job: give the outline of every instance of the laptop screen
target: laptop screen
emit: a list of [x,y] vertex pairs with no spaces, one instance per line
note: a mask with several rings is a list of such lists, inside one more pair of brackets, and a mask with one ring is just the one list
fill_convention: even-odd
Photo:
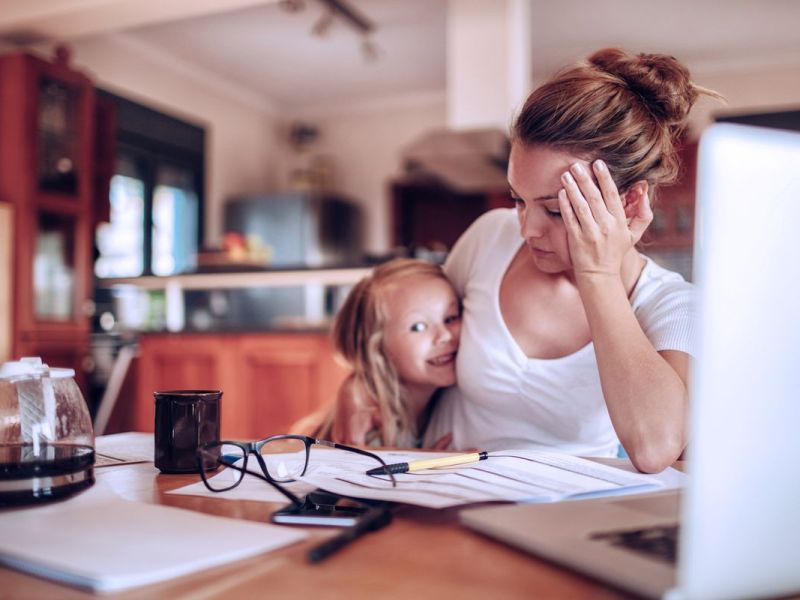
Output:
[[800,296],[800,133],[718,122],[704,133],[699,148],[694,270],[698,287],[699,328],[698,353],[692,369],[689,465],[691,476],[683,507],[683,524],[679,552],[679,588],[689,597],[724,597],[787,593],[800,588],[800,572],[797,547],[800,542]]

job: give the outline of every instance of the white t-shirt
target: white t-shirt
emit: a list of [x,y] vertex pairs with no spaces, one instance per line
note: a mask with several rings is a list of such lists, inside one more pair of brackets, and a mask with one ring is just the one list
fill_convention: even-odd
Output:
[[[499,289],[506,270],[522,244],[514,209],[497,209],[483,215],[460,237],[444,267],[464,305],[460,347],[457,359],[457,386],[446,390],[435,409],[425,435],[425,444],[429,445],[451,430],[455,449],[477,448],[483,450],[537,447],[585,456],[616,456],[619,444],[603,397],[593,344],[589,344],[572,354],[556,359],[528,358],[514,340],[503,319],[499,304]],[[691,353],[693,320],[692,286],[678,274],[661,267],[645,256],[646,264],[632,293],[631,302],[639,323],[656,350],[675,350]]]

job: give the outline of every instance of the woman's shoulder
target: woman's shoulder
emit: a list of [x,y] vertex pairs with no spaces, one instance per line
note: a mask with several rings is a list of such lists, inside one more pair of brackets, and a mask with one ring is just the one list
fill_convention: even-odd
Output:
[[659,265],[649,258],[645,257],[647,261],[633,294],[631,302],[638,320],[644,332],[657,350],[677,350],[692,354],[696,317],[694,305],[694,286],[679,274]]
[[660,298],[680,296],[690,299],[694,292],[694,285],[684,279],[681,274],[663,267],[649,257],[641,255],[646,262],[633,293],[632,302],[635,306],[642,303],[655,301]]
[[460,297],[464,297],[467,283],[472,280],[475,274],[483,271],[482,266],[494,262],[498,254],[504,254],[508,243],[518,243],[516,210],[500,208],[491,210],[479,216],[459,238],[449,254],[444,266],[444,270]]
[[495,208],[484,213],[477,218],[469,228],[468,232],[473,230],[485,234],[495,233],[498,234],[503,234],[510,228],[516,231],[518,226],[518,222],[515,209],[509,208]]
[[516,213],[513,209],[497,208],[482,214],[471,224],[458,240],[454,249],[455,255],[469,255],[471,251],[489,246],[495,246],[500,240],[517,239],[515,236],[518,229],[518,224]]

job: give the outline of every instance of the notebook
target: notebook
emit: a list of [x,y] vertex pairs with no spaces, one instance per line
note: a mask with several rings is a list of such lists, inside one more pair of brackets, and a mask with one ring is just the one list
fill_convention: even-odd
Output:
[[461,520],[468,527],[637,594],[648,597],[691,598],[742,598],[789,594],[800,589],[800,377],[800,134],[717,122],[702,135],[699,152],[694,270],[698,286],[699,335],[690,388],[690,438],[687,461],[689,481],[683,492],[538,505],[517,505],[462,511]]
[[113,592],[163,581],[265,553],[305,539],[308,535],[305,531],[238,519],[220,517],[174,507],[125,500],[99,480],[94,487],[65,501],[0,512],[0,565],[97,592]]

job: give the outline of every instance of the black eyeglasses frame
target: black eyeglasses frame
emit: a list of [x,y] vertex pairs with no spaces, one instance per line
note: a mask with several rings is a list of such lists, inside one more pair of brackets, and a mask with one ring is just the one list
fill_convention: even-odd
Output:
[[[293,439],[303,441],[305,448],[305,464],[300,476],[305,475],[308,466],[311,446],[315,444],[332,448],[348,451],[368,457],[378,461],[383,467],[387,466],[384,460],[374,453],[355,447],[303,435],[288,434],[272,435],[256,442],[246,442],[227,440],[217,440],[209,442],[198,448],[196,456],[198,466],[202,480],[207,489],[215,493],[228,491],[238,486],[244,478],[244,474],[254,475],[270,484],[297,506],[301,506],[305,503],[274,479],[270,473],[260,452],[265,444],[283,439]],[[232,485],[223,489],[214,489],[208,482],[201,453],[209,448],[224,445],[233,445],[241,449],[244,457],[244,463],[239,466],[217,459],[218,465],[223,465],[242,473],[241,477]],[[260,473],[247,469],[247,463],[250,454],[254,454],[262,472]],[[396,481],[393,474],[387,471],[393,487],[396,487]]]

